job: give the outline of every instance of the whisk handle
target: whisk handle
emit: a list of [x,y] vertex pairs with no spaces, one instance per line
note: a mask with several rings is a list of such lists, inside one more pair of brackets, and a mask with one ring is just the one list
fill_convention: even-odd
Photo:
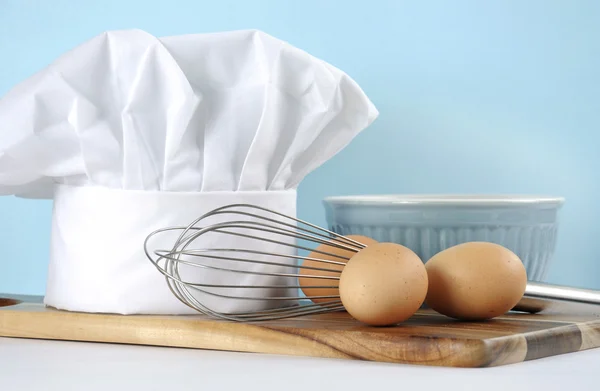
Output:
[[534,313],[539,312],[555,304],[579,304],[598,305],[600,311],[600,291],[596,290],[584,289],[550,284],[529,282],[523,297],[519,303],[512,310]]

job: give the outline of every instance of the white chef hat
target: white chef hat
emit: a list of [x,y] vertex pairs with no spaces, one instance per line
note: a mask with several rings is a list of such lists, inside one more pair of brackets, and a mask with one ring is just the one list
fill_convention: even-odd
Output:
[[[32,198],[50,198],[54,200],[49,268],[45,304],[65,310],[112,313],[183,314],[195,312],[174,298],[163,277],[145,257],[143,243],[150,231],[169,226],[184,226],[210,210],[228,204],[247,203],[266,207],[294,217],[296,213],[296,188],[306,175],[336,154],[379,115],[377,110],[360,88],[347,74],[291,45],[259,31],[238,31],[157,38],[140,30],[105,32],[58,58],[54,63],[11,90],[0,102],[0,193]],[[247,310],[249,306],[242,301],[228,304],[212,303],[227,311]]]

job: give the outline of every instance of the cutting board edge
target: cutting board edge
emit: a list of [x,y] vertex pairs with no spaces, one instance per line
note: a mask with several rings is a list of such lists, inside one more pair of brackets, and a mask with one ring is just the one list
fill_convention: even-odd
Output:
[[[86,321],[92,321],[99,314],[77,313],[65,313],[56,311],[44,312],[30,312],[6,310],[0,312],[0,337],[47,340],[117,344],[211,350],[321,358],[328,358],[415,365],[463,367],[479,367],[482,360],[475,362],[468,359],[474,355],[480,357],[487,351],[483,340],[475,339],[457,339],[438,337],[437,341],[448,341],[448,347],[441,353],[442,357],[427,361],[393,358],[388,355],[379,355],[375,357],[367,357],[353,353],[343,349],[344,341],[353,340],[355,336],[369,336],[375,341],[381,338],[381,334],[360,330],[320,330],[321,334],[335,337],[343,336],[341,346],[309,334],[306,329],[301,328],[230,322],[215,322],[203,319],[169,319],[170,323],[200,326],[204,325],[209,328],[200,330],[205,342],[213,333],[210,327],[225,328],[224,335],[237,337],[242,342],[231,341],[228,346],[205,343],[188,343],[147,337],[143,341],[126,332],[116,333],[111,336],[87,335],[83,332]],[[126,322],[141,327],[157,328],[153,324],[166,318],[162,316],[136,316],[108,315],[109,321],[114,328],[119,328],[119,322]],[[42,321],[56,317],[71,318],[72,322],[67,322],[68,328],[53,328],[52,332],[43,331]],[[413,345],[418,345],[420,341],[432,340],[428,337],[411,337],[410,341]],[[408,342],[409,338],[397,335],[394,340]],[[3,312],[14,314],[3,321]],[[182,328],[178,331],[184,334],[189,331]],[[450,356],[453,351],[459,351],[459,355]],[[40,322],[31,322],[32,318],[39,318]],[[193,332],[197,333],[200,329],[196,326]],[[286,342],[279,345],[275,342]],[[146,321],[151,321],[149,327]]]
[[[513,364],[507,361],[501,363],[494,359],[494,365],[485,365],[485,360],[474,362],[470,365],[464,364],[468,361],[464,359],[458,363],[446,364],[442,360],[426,361],[394,360],[383,360],[369,359],[351,355],[340,351],[336,354],[329,354],[309,355],[298,352],[282,352],[270,349],[238,349],[190,346],[186,344],[181,344],[153,342],[145,342],[109,340],[99,341],[93,338],[74,338],[48,335],[42,336],[23,334],[17,335],[13,335],[5,333],[0,328],[0,338],[5,338],[31,340],[36,340],[89,343],[142,346],[168,348],[217,351],[228,352],[237,352],[257,354],[269,354],[285,356],[310,358],[325,359],[337,359],[353,361],[360,361],[376,363],[413,365],[418,366],[445,367],[468,368],[483,368],[502,365]],[[474,349],[469,349],[468,354],[464,357],[472,357],[472,354],[480,355],[488,351],[484,341],[479,341],[476,343],[481,345]],[[458,341],[457,345],[463,345],[464,341]],[[516,363],[521,361],[513,361]]]
[[[348,344],[354,340],[367,341],[366,335],[375,340],[384,338],[380,334],[366,330],[352,330],[320,329],[320,339],[311,334],[309,329],[287,326],[266,326],[260,323],[216,322],[210,319],[198,319],[183,317],[174,319],[167,316],[128,316],[109,314],[72,313],[53,310],[34,312],[27,311],[27,307],[43,306],[36,303],[25,303],[12,309],[4,307],[0,313],[0,336],[14,338],[137,345],[269,354],[318,358],[331,358],[417,365],[475,368],[491,367],[516,363],[549,356],[600,347],[600,319],[554,327],[552,333],[544,335],[545,330],[529,331],[517,335],[482,338],[436,337],[436,348],[441,345],[444,351],[429,361],[420,361],[413,359],[392,358],[374,353],[372,357],[368,357],[368,345],[361,350]],[[542,347],[546,341],[557,335],[571,337],[579,332],[582,337],[574,339],[580,346],[566,345],[559,353],[538,351],[537,355],[528,355],[530,341],[537,341]],[[431,341],[431,337],[416,336],[412,337],[388,335],[392,347],[426,340]],[[161,322],[167,322],[175,331],[162,340]],[[113,335],[103,336],[106,329],[93,324],[102,317],[106,320],[103,327],[108,327]],[[47,321],[55,322],[56,327],[49,333],[43,331]],[[336,344],[326,338],[340,339]],[[32,330],[22,327],[33,323]],[[221,345],[213,340],[221,337]],[[403,345],[404,353],[411,350]],[[130,332],[121,333],[129,327]],[[193,342],[185,342],[186,337]],[[12,315],[4,317],[3,313]]]
[[[518,342],[514,339],[518,336],[501,336],[483,340],[486,343],[491,355],[494,350],[503,349],[503,345],[509,345],[516,342],[520,346],[517,348],[521,351],[525,343],[525,355],[522,360],[510,360],[507,362],[489,363],[488,367],[496,366],[535,360],[569,353],[573,353],[585,350],[600,348],[600,319],[596,319],[578,323],[565,324],[551,329],[525,332],[519,335],[523,339]],[[563,342],[568,341],[572,343],[566,343],[558,347],[558,351],[549,351],[551,347],[554,348],[553,340],[557,335],[561,335]]]

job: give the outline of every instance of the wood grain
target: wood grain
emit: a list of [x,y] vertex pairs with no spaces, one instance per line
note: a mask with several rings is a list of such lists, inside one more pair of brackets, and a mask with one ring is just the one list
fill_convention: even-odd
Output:
[[462,322],[450,319],[430,310],[421,310],[404,323],[391,327],[368,327],[354,320],[346,312],[341,312],[268,322],[240,323],[210,319],[203,316],[157,316],[94,314],[61,311],[49,308],[38,302],[18,302],[10,298],[0,299],[0,336],[28,338],[133,344],[278,354],[425,365],[459,367],[487,367],[511,364],[586,349],[600,347],[600,319],[597,314],[538,314],[534,315],[513,313],[485,322]]

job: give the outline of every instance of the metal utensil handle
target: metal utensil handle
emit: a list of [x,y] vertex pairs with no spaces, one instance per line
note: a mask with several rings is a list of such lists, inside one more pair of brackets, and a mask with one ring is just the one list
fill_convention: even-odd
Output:
[[541,283],[528,282],[523,298],[512,310],[534,313],[542,311],[556,304],[579,304],[598,305],[600,309],[600,291],[587,289],[575,288],[564,286]]
[[524,297],[539,299],[553,300],[589,304],[595,304],[600,305],[600,291],[555,285],[529,282],[527,286]]

